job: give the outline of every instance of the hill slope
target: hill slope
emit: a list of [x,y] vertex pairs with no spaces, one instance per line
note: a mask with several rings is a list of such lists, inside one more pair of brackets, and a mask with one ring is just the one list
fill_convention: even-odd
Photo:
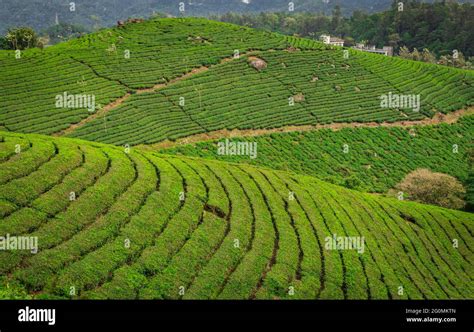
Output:
[[[310,175],[335,184],[346,186],[359,190],[382,193],[392,188],[409,173],[419,168],[428,168],[434,171],[452,175],[468,186],[473,184],[469,184],[469,176],[473,166],[469,159],[473,156],[474,129],[474,115],[461,117],[456,123],[423,126],[419,125],[409,125],[397,127],[342,128],[338,130],[329,129],[312,130],[304,132],[295,132],[277,133],[247,137],[239,137],[231,132],[218,139],[186,145],[187,137],[174,147],[163,149],[163,153],[199,157],[264,166],[274,169],[289,170],[302,174]],[[218,155],[218,143],[231,136],[230,142],[248,141],[258,145],[258,157],[254,159],[244,156]],[[167,142],[153,146],[144,146],[143,148],[158,151],[161,145],[165,147]],[[343,152],[346,144],[347,150]]]
[[[0,52],[0,73],[5,79],[0,80],[0,107],[5,110],[0,116],[0,126],[10,131],[66,135],[113,144],[148,144],[221,129],[252,129],[337,122],[353,122],[414,120],[432,116],[438,112],[446,113],[474,104],[474,74],[468,71],[351,51],[347,55],[339,48],[329,48],[317,42],[199,19],[157,19],[107,30],[49,48],[42,52],[35,50],[25,52],[19,60],[13,52]],[[95,95],[95,113],[83,108],[56,108],[55,98],[65,93]],[[420,96],[419,109],[404,105],[381,105],[381,97],[390,94]],[[266,63],[266,68],[255,69],[251,62],[260,59]],[[58,69],[51,71],[52,65]]]
[[[132,89],[149,88],[159,83],[164,83],[193,69],[218,63],[222,59],[233,56],[235,50],[239,50],[242,54],[252,49],[266,50],[274,48],[283,49],[292,45],[292,38],[286,36],[226,23],[197,18],[177,18],[175,19],[153,19],[142,22],[126,24],[122,27],[116,27],[105,30],[47,48],[47,52],[66,54],[90,66],[101,75],[113,80],[118,80],[124,85]],[[130,50],[130,58],[125,56],[125,50]],[[323,46],[313,41],[313,44]]]
[[84,107],[56,108],[56,96],[66,92],[71,95],[85,94],[95,96],[95,108],[99,109],[138,88],[150,88],[157,84],[166,82],[198,67],[218,63],[221,59],[232,56],[235,47],[243,52],[250,48],[265,49],[275,47],[285,48],[290,45],[284,37],[228,24],[214,23],[200,19],[180,20],[165,19],[149,21],[139,24],[129,24],[122,28],[109,29],[78,39],[51,47],[43,51],[34,49],[23,52],[18,60],[14,51],[0,51],[0,83],[1,93],[0,106],[4,111],[0,115],[0,124],[9,130],[50,134],[62,130],[92,114]]
[[[0,235],[37,237],[39,248],[37,255],[25,250],[0,251],[0,272],[5,276],[2,287],[25,289],[36,297],[127,298],[179,298],[194,299],[217,298],[318,298],[371,299],[474,298],[473,278],[473,215],[419,204],[398,201],[352,191],[322,182],[311,177],[247,166],[207,160],[161,155],[77,140],[2,132],[0,147],[1,174],[0,179]],[[332,237],[353,237],[365,243],[356,249],[336,250],[327,244]]]

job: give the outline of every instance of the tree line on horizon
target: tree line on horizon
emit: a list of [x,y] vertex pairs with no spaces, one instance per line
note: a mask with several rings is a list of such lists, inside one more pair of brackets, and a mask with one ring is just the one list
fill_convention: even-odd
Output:
[[[390,9],[381,13],[368,14],[362,11],[355,11],[351,17],[344,17],[340,7],[336,5],[330,17],[324,14],[304,13],[290,13],[286,12],[276,13],[245,14],[233,13],[211,16],[211,18],[225,22],[287,34],[316,39],[323,34],[328,34],[345,39],[345,46],[352,46],[359,42],[367,43],[378,47],[391,46],[407,58],[423,61],[427,58],[417,54],[429,51],[430,55],[427,59],[451,59],[454,51],[466,57],[474,57],[474,5],[466,3],[462,4],[451,1],[446,1],[431,3],[423,3],[416,0],[404,1],[403,11],[399,11],[398,1],[394,1]],[[407,56],[407,51],[413,54]]]
[[[330,34],[344,39],[347,47],[361,42],[379,47],[392,46],[399,56],[408,59],[464,68],[471,69],[474,56],[474,5],[466,3],[462,4],[452,1],[445,0],[433,3],[423,3],[417,0],[405,0],[402,12],[399,7],[399,1],[394,0],[390,9],[384,12],[370,14],[357,10],[349,17],[345,17],[340,6],[336,5],[330,16],[321,13],[299,12],[294,13],[286,12],[239,13],[233,12],[221,15],[210,15],[210,19],[296,36],[317,39],[323,34]],[[79,25],[60,22],[38,33],[29,27],[10,28],[4,37],[0,37],[0,49],[24,49],[34,47],[43,47],[83,35],[92,31]],[[163,13],[154,13],[153,16],[166,17]]]

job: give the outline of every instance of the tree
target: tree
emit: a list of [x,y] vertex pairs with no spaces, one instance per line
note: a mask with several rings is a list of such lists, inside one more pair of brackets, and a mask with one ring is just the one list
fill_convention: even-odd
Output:
[[333,11],[332,16],[332,23],[331,21],[332,30],[335,31],[337,30],[342,20],[342,16],[341,9],[339,5],[336,5]]
[[38,37],[36,33],[32,28],[26,27],[21,27],[17,28],[9,29],[5,37],[7,43],[8,49],[18,50],[22,50],[34,47],[36,47],[38,43]]
[[401,58],[408,59],[413,59],[410,51],[406,46],[402,46],[399,51],[399,55]]
[[450,56],[441,56],[438,62],[438,64],[448,66],[451,64],[452,64],[452,62],[449,57]]
[[0,49],[4,49],[5,50],[10,49],[9,44],[6,38],[0,36]]
[[350,47],[356,45],[356,43],[354,39],[355,38],[350,37],[346,37],[344,38],[345,44],[346,47]]
[[388,44],[394,48],[397,48],[399,43],[401,40],[401,38],[399,34],[397,33],[393,33],[388,36]]
[[77,25],[62,22],[58,23],[60,24],[49,27],[43,33],[47,35],[53,44],[73,38],[78,37],[88,32],[85,28]]
[[37,47],[41,49],[42,50],[43,50],[45,46],[49,44],[50,40],[51,39],[47,36],[45,37],[40,37],[38,40]]
[[453,57],[452,55],[447,55],[441,56],[438,62],[437,63],[441,65],[450,66],[466,69],[473,69],[473,65],[471,61],[467,61],[464,56],[461,52],[458,52],[457,57]]
[[94,30],[98,30],[100,27],[101,18],[99,16],[95,15],[91,15],[90,18],[94,23],[93,28]]
[[427,169],[418,169],[407,175],[395,188],[397,192],[403,192],[405,197],[411,200],[427,204],[437,205],[442,207],[454,209],[462,209],[465,205],[464,197],[466,193],[466,191],[461,183],[455,178],[449,175],[441,173],[434,173]]
[[415,48],[412,53],[412,59],[417,61],[421,61],[422,60],[422,56],[418,50],[419,49]]
[[295,18],[293,17],[285,17],[283,21],[283,27],[291,31],[295,31],[296,30],[297,22]]
[[421,55],[422,59],[422,61],[430,63],[436,63],[436,56],[426,48],[425,48],[422,53]]

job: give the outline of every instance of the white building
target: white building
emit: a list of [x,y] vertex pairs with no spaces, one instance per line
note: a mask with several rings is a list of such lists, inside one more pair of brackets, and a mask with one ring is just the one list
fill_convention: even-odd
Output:
[[393,47],[389,46],[385,46],[381,49],[377,49],[376,47],[372,45],[370,46],[366,46],[366,45],[362,43],[358,43],[357,45],[352,48],[357,50],[366,52],[371,53],[381,54],[387,56],[393,56]]
[[321,34],[320,39],[323,43],[328,45],[339,46],[343,47],[344,45],[344,40],[336,37],[332,37],[329,35],[322,35]]

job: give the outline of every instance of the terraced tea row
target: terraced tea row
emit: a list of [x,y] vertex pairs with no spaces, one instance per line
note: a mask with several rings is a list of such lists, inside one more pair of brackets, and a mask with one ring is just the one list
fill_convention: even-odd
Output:
[[[218,64],[221,59],[227,58],[253,50],[284,49],[292,45],[292,39],[285,36],[234,25],[196,18],[183,18],[179,19],[153,19],[142,23],[128,24],[121,28],[107,29],[54,47],[50,51],[69,54],[79,61],[84,62],[91,67],[101,76],[118,81],[132,89],[149,88],[159,83],[164,83],[189,71],[194,68]],[[325,48],[324,44],[306,41],[306,48],[317,49]]]
[[[278,133],[252,137],[223,138],[210,141],[184,145],[162,150],[164,153],[191,156],[264,166],[274,169],[289,170],[302,174],[312,175],[325,181],[364,191],[375,192],[384,192],[393,187],[409,173],[419,168],[427,168],[434,171],[452,175],[468,186],[469,175],[472,170],[471,160],[473,152],[474,115],[461,118],[458,123],[433,126],[359,128],[346,128],[336,131],[327,129],[299,132]],[[226,143],[226,138],[229,146],[239,143],[256,144],[257,149],[256,158],[252,159],[247,155],[227,155],[219,153],[219,146]]]
[[[1,198],[0,237],[8,239],[10,247],[0,250],[0,270],[6,278],[0,286],[7,295],[9,289],[23,289],[36,298],[254,299],[295,298],[387,299],[392,298],[472,298],[474,294],[472,275],[474,264],[473,215],[465,213],[359,193],[319,181],[312,177],[217,161],[161,155],[77,140],[2,132],[0,136]],[[10,239],[19,237],[37,240],[38,248],[13,248]],[[336,241],[348,237],[354,240],[351,247],[338,246]]]
[[460,109],[467,105],[473,105],[474,91],[473,72],[415,61],[406,61],[397,57],[383,58],[373,54],[364,54],[364,56],[358,56],[354,58],[369,71],[378,77],[382,78],[394,87],[401,94],[421,94],[421,103],[427,111],[435,112],[439,111],[444,113]]
[[[473,104],[474,76],[469,71],[460,71],[423,65],[415,70],[412,65],[396,66],[379,56],[375,60],[369,55],[353,51],[347,60],[342,50],[321,50],[317,51],[282,51],[254,52],[234,61],[215,66],[209,70],[151,93],[135,95],[122,105],[107,114],[107,118],[94,120],[72,132],[69,136],[114,144],[148,144],[217,130],[275,128],[291,125],[326,124],[336,122],[390,122],[421,119],[433,116],[437,111],[448,112],[460,106]],[[413,106],[383,107],[382,98],[389,95],[420,96],[419,110]],[[411,76],[413,72],[417,75],[408,85],[400,83],[399,77]],[[264,62],[267,68],[256,70],[251,63],[257,59]],[[378,70],[388,65],[386,77]],[[439,84],[445,84],[453,89],[439,89]],[[432,100],[432,93],[435,89],[440,97]],[[456,100],[451,105],[446,100]]]
[[[0,100],[0,125],[12,131],[31,132],[49,134],[58,132],[83,119],[91,114],[85,107],[74,105],[70,108],[56,108],[55,97],[66,92],[71,95],[83,94],[96,96],[95,106],[97,110],[123,96],[128,91],[144,88],[149,88],[160,83],[165,83],[190,71],[195,68],[216,64],[224,58],[234,57],[234,52],[244,53],[251,49],[284,49],[291,45],[291,38],[238,26],[199,19],[162,19],[133,24],[128,24],[121,28],[108,29],[48,48],[43,51],[37,49],[29,50],[17,54],[12,51],[0,51],[0,88],[2,96]],[[323,48],[322,44],[303,40],[298,42],[309,49]]]
[[[18,60],[3,50],[0,54],[0,71],[1,75],[0,86],[1,93],[0,104],[0,125],[11,131],[31,132],[48,134],[62,130],[94,113],[101,105],[105,105],[125,94],[126,89],[118,83],[98,76],[88,67],[77,62],[65,55],[31,53],[23,55],[22,59]],[[56,106],[57,96],[63,97],[65,92],[73,97],[77,95],[90,96],[94,95],[95,101],[94,109],[88,110],[85,103],[79,108],[73,103],[70,108],[65,104]]]
[[[448,112],[474,104],[474,74],[468,71],[373,55],[351,50],[327,47],[321,43],[197,18],[175,19],[155,19],[104,30],[41,50],[28,50],[20,54],[10,51],[0,51],[0,97],[0,128],[8,131],[49,134],[73,131],[71,136],[113,144],[147,144],[215,130],[236,128],[244,129],[274,128],[283,126],[340,122],[398,121],[432,117],[435,112]],[[403,98],[404,104],[381,103],[381,97],[391,94]],[[57,106],[57,98],[66,93],[67,104]],[[96,99],[84,107],[82,97]]]

